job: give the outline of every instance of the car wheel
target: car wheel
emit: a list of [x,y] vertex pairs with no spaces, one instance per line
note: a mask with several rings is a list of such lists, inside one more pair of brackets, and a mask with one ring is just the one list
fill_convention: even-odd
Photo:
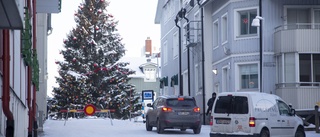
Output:
[[148,131],[152,131],[152,126],[150,126],[148,118],[146,118],[146,123],[145,121],[146,127],[147,132]]
[[260,137],[270,137],[270,134],[268,130],[264,129],[263,129],[260,134]]
[[199,127],[193,129],[194,134],[199,134],[201,131],[201,125],[197,126]]
[[157,121],[157,133],[159,134],[161,134],[165,131],[164,130],[159,119]]
[[295,134],[295,137],[305,137],[305,133],[303,129],[299,128],[298,128]]

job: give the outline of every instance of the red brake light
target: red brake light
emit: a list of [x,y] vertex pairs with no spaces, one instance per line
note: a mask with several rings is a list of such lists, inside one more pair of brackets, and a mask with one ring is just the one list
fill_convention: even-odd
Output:
[[163,106],[162,111],[167,112],[171,112],[172,110],[172,108],[164,107]]
[[198,107],[197,107],[192,110],[195,112],[200,112],[200,108]]
[[183,101],[185,99],[183,98],[178,98],[178,101]]
[[249,120],[249,127],[255,127],[255,117],[250,117]]
[[213,116],[210,116],[210,123],[208,124],[213,125]]

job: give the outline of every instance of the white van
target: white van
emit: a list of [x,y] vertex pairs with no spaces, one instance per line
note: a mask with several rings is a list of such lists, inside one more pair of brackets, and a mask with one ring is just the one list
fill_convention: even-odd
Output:
[[295,115],[295,110],[291,108],[279,97],[275,95],[271,94],[256,92],[224,92],[218,94],[214,103],[210,121],[211,129],[210,133],[210,137],[240,136],[244,136],[265,137],[305,137],[303,122],[301,118]]

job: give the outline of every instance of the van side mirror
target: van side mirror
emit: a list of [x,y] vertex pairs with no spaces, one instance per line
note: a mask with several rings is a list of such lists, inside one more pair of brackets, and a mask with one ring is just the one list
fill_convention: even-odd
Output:
[[152,107],[152,105],[153,104],[149,103],[148,102],[147,107]]
[[295,116],[296,114],[296,113],[295,109],[292,109],[291,107],[290,114],[291,116]]

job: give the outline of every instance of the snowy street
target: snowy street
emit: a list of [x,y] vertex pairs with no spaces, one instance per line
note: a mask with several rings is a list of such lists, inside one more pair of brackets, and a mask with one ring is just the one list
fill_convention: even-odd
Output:
[[[153,136],[151,137],[169,136],[174,137],[179,136],[188,137],[192,137],[196,136],[201,137],[209,137],[210,127],[209,125],[202,125],[202,129],[200,134],[195,135],[191,129],[183,132],[177,129],[169,129],[165,130],[164,134],[157,134],[155,126],[152,131],[146,131],[144,123],[138,119],[135,123],[134,120],[112,120],[108,119],[94,118],[89,119],[69,119],[68,121],[60,120],[48,120],[45,122],[43,132],[39,132],[39,137],[107,137],[105,136],[112,137],[148,137]],[[315,131],[306,131],[307,137],[319,137],[320,135],[315,133]]]

